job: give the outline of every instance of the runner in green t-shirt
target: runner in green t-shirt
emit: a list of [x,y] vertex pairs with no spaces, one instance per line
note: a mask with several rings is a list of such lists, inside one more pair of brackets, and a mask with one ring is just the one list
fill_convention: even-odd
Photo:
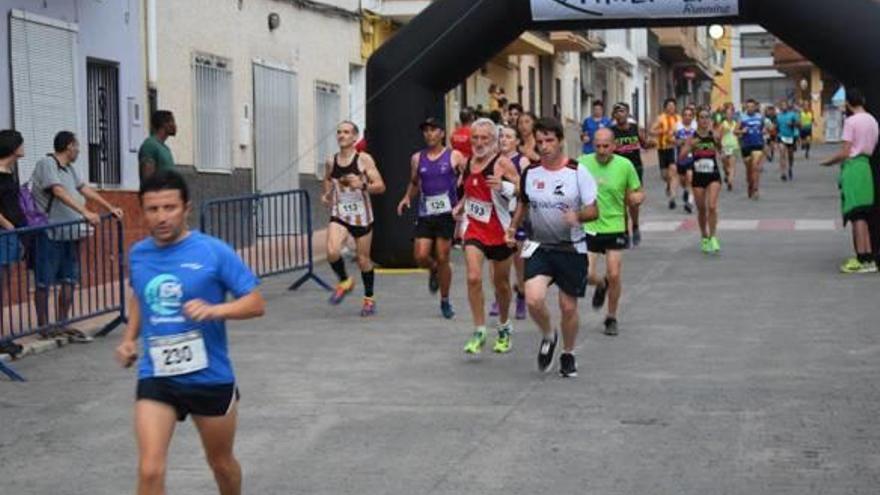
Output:
[[[621,285],[622,251],[628,246],[626,219],[627,205],[640,205],[644,199],[641,183],[634,167],[630,160],[615,154],[614,136],[611,130],[603,129],[598,131],[594,139],[595,154],[582,156],[579,160],[580,164],[588,169],[598,185],[597,205],[599,210],[599,219],[584,225],[587,238],[589,257],[589,284],[597,286],[592,301],[594,309],[599,310],[604,306],[606,293],[608,293],[608,303],[607,316],[604,323],[606,335],[613,336],[618,334],[617,313],[622,289]],[[596,274],[596,259],[599,254],[606,255],[606,275],[602,281]]]

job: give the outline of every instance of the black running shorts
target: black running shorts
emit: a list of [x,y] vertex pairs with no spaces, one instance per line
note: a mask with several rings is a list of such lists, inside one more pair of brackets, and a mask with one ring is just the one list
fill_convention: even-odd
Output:
[[626,250],[628,243],[628,235],[625,233],[615,233],[611,234],[600,234],[594,235],[586,234],[588,250],[590,253],[601,254],[606,254],[607,251],[618,250]]
[[442,239],[449,240],[453,239],[455,232],[456,222],[452,214],[437,215],[421,217],[416,221],[415,236],[416,239]]
[[355,226],[351,225],[336,217],[332,217],[331,222],[341,225],[346,228],[350,235],[356,239],[363,237],[371,233],[374,226],[371,224],[367,226]]
[[721,182],[721,177],[720,173],[695,173],[693,177],[692,186],[695,188],[705,188],[714,182]]
[[676,159],[675,154],[675,149],[671,148],[669,149],[664,149],[658,150],[658,154],[659,166],[661,170],[664,170],[675,164]]
[[586,292],[588,277],[588,258],[586,254],[548,249],[540,247],[525,261],[525,281],[540,276],[547,276],[558,286],[559,290],[572,297],[583,298]]
[[516,250],[506,245],[499,245],[487,246],[476,240],[464,240],[464,246],[473,246],[481,250],[486,258],[492,261],[500,262],[505,261],[511,257]]
[[197,416],[225,416],[239,399],[239,393],[235,384],[208,385],[204,386],[181,385],[168,378],[146,378],[138,381],[136,396],[136,400],[151,400],[169,405],[175,409],[178,421],[184,421],[189,414]]

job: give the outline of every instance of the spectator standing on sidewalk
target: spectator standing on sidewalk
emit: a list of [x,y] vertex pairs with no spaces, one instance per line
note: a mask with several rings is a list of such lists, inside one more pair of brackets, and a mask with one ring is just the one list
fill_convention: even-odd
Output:
[[[0,135],[0,232],[27,226],[27,220],[19,204],[19,186],[15,176],[14,168],[18,159],[24,156],[23,136],[15,130],[1,130]],[[0,293],[6,288],[11,287],[11,283],[7,283],[8,271],[7,266],[14,264],[21,259],[21,248],[18,235],[7,235],[0,237],[0,281]],[[22,347],[12,341],[0,342],[0,353],[6,353],[14,356],[22,352]],[[5,315],[0,314],[0,340],[8,334],[9,330],[4,329],[6,321]],[[0,296],[0,307],[4,301]]]
[[165,110],[158,110],[151,116],[151,134],[142,144],[138,151],[139,167],[139,175],[142,182],[145,178],[160,170],[174,170],[174,164],[173,154],[165,143],[168,138],[176,135],[176,123],[172,112]]
[[[94,226],[101,224],[100,216],[86,207],[85,200],[92,200],[121,220],[123,215],[122,210],[112,205],[82,180],[73,165],[79,155],[79,143],[74,134],[68,131],[60,131],[54,138],[54,153],[49,154],[37,162],[30,182],[36,204],[47,215],[50,225],[84,219]],[[80,258],[79,249],[80,239],[88,233],[80,224],[46,230],[37,237],[35,276],[35,302],[38,324],[42,330],[41,337],[46,338],[50,336],[46,328],[49,322],[48,299],[50,287],[58,286],[55,319],[63,325],[69,316],[73,301],[74,288],[80,278]],[[92,339],[79,330],[63,327],[62,332],[72,342],[88,342]]]
[[862,92],[855,88],[848,88],[846,100],[847,110],[851,114],[844,123],[843,138],[844,143],[840,151],[834,156],[822,163],[823,167],[841,163],[839,182],[842,210],[844,221],[852,224],[853,241],[856,257],[848,259],[839,269],[844,273],[871,273],[879,271],[873,256],[869,226],[869,221],[875,206],[875,184],[870,159],[877,145],[879,132],[877,120],[865,110],[865,99]]

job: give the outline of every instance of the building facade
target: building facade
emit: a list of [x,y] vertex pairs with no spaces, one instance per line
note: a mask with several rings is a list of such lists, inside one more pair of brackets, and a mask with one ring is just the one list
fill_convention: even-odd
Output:
[[82,154],[75,165],[82,178],[111,195],[138,188],[137,151],[146,134],[144,72],[142,44],[142,2],[47,2],[40,0],[4,0],[0,25],[0,128],[15,128],[24,135],[27,156],[18,162],[20,178],[28,181],[36,160],[51,151],[54,135],[61,130],[73,131],[78,137]]
[[167,140],[180,170],[190,179],[198,202],[204,198],[303,188],[317,192],[324,171],[323,163],[336,149],[335,128],[344,119],[364,121],[365,63],[361,53],[361,20],[358,0],[330,0],[318,2],[258,0],[242,1],[189,0],[185,2],[147,0],[147,80],[153,107],[175,112],[178,136]]

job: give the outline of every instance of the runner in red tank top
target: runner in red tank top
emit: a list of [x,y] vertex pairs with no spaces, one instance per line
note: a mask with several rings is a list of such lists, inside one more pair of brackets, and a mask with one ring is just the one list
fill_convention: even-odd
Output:
[[471,126],[473,155],[462,176],[463,199],[456,209],[464,212],[464,238],[468,288],[468,297],[476,331],[465,347],[465,353],[476,354],[480,352],[486,340],[486,317],[482,283],[483,263],[488,258],[493,265],[494,271],[493,279],[499,310],[498,338],[494,350],[501,353],[510,351],[510,335],[512,328],[508,319],[512,293],[510,282],[513,249],[507,245],[505,231],[510,222],[509,201],[517,193],[519,177],[511,160],[499,154],[497,128],[490,119],[480,119]]

